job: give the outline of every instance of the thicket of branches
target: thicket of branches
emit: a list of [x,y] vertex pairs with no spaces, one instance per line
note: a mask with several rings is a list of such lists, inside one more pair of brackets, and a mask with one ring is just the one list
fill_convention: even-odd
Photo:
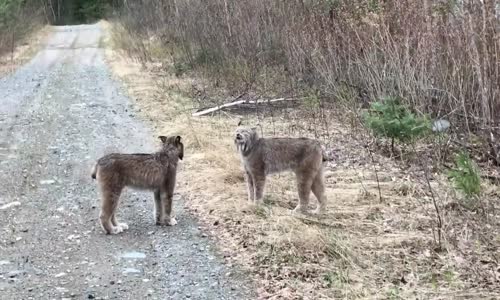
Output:
[[[237,93],[252,89],[265,93],[308,91],[319,92],[325,99],[370,101],[386,96],[398,96],[416,109],[430,114],[434,117],[446,116],[466,128],[491,125],[500,119],[500,72],[499,7],[494,0],[474,0],[452,1],[430,0],[417,1],[403,0],[292,0],[288,1],[268,0],[215,0],[211,1],[191,0],[157,1],[124,1],[122,23],[128,32],[144,39],[154,37],[162,44],[173,50],[176,70],[180,74],[186,70],[196,68],[209,72],[210,78],[216,78]],[[149,43],[135,43],[135,50],[147,49]],[[143,50],[140,58],[148,60],[148,52]]]

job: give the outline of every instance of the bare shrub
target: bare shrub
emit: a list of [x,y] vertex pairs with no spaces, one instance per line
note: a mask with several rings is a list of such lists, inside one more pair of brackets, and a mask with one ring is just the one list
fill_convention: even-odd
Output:
[[493,1],[455,1],[447,2],[426,0],[422,3],[411,1],[369,1],[365,0],[347,1],[255,1],[199,0],[162,2],[144,0],[126,3],[121,20],[125,28],[136,36],[144,38],[154,37],[174,51],[174,57],[189,66],[208,73],[216,85],[225,84],[229,92],[240,93],[252,88],[263,94],[300,92],[305,86],[318,90],[329,99],[345,98],[346,86],[350,88],[349,100],[377,99],[387,95],[400,96],[414,108],[436,116],[449,115],[462,129],[494,123],[500,115],[500,65],[500,50],[498,9]]

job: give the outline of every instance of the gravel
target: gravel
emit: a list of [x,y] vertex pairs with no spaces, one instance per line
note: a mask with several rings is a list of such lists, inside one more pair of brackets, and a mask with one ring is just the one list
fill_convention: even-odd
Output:
[[131,227],[120,235],[105,235],[98,224],[99,200],[95,182],[90,179],[90,169],[98,157],[111,151],[134,152],[147,152],[156,149],[156,138],[146,125],[134,117],[134,106],[122,91],[120,83],[114,81],[105,63],[99,45],[101,30],[98,25],[56,26],[45,48],[29,63],[10,76],[0,79],[0,208],[0,299],[248,299],[255,298],[251,284],[245,280],[245,274],[235,269],[225,266],[215,250],[215,245],[199,230],[196,221],[184,210],[181,195],[175,195],[175,212],[179,225],[171,227],[154,226],[152,193],[128,190],[123,194],[118,216]]

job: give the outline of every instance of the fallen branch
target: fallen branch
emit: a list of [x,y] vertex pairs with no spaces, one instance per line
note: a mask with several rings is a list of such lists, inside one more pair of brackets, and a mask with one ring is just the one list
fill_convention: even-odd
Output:
[[278,99],[262,100],[240,100],[233,102],[228,103],[207,109],[193,113],[192,116],[196,117],[201,116],[224,109],[225,108],[231,107],[243,104],[251,104],[270,103],[284,101],[296,101],[300,99],[294,98],[276,98]]

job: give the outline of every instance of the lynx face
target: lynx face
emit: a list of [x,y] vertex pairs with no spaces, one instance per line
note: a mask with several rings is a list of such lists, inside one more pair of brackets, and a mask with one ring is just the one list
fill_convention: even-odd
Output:
[[244,128],[238,128],[235,133],[235,139],[234,141],[237,147],[238,151],[239,151],[244,155],[250,151],[255,143],[258,139],[258,134],[256,128],[250,128],[252,129]]
[[179,136],[172,136],[168,137],[164,136],[159,136],[159,137],[163,144],[163,148],[166,150],[171,147],[173,146],[173,147],[177,148],[178,156],[181,161],[183,159],[184,151],[184,146],[182,142],[181,141],[181,137]]

